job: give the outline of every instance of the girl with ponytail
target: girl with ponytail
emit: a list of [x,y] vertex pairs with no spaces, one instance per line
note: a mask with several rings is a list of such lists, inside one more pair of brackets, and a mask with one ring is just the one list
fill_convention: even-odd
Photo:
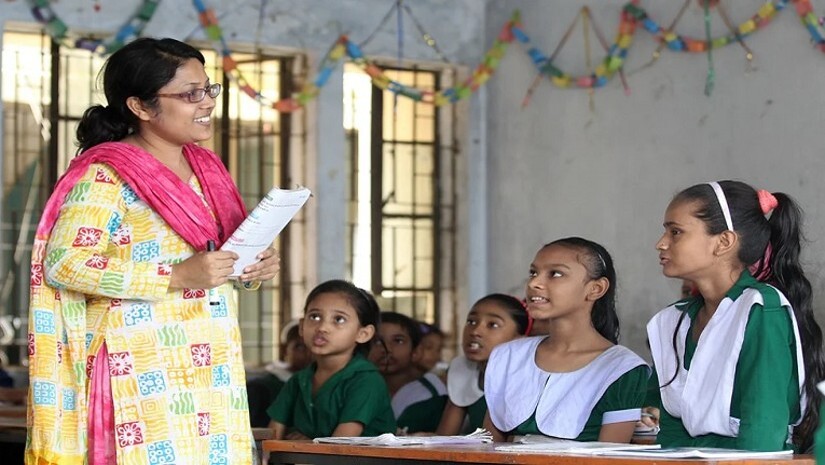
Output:
[[640,417],[650,370],[644,360],[630,350],[618,344],[619,324],[615,306],[616,274],[610,254],[600,244],[578,237],[571,237],[550,242],[539,250],[530,266],[526,289],[527,312],[535,321],[547,321],[548,334],[518,339],[498,345],[489,357],[484,377],[484,394],[489,408],[483,424],[498,442],[515,435],[535,434],[581,441],[630,442],[636,423]]
[[816,386],[825,372],[821,330],[813,317],[811,285],[800,264],[802,212],[794,200],[785,194],[756,190],[741,181],[721,181],[692,186],[676,195],[665,212],[664,233],[656,245],[664,276],[694,281],[698,294],[660,311],[647,325],[655,369],[650,383],[656,394],[653,400],[661,409],[659,441],[663,446],[720,447],[762,451],[793,449],[803,451],[809,449],[818,420],[819,402]]

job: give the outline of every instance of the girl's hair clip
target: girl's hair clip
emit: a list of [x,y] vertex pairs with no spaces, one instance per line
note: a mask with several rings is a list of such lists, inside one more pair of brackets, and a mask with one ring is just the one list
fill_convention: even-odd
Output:
[[778,205],[778,201],[774,195],[768,191],[763,189],[757,190],[757,195],[762,213],[766,215],[775,209]]

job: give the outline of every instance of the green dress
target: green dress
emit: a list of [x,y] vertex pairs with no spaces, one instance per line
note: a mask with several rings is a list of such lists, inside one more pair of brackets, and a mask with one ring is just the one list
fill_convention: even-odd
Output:
[[487,411],[487,406],[485,397],[483,396],[474,403],[467,407],[467,427],[470,433],[476,429],[483,427],[483,421]]
[[[660,431],[656,441],[664,447],[714,447],[761,451],[791,449],[792,445],[787,443],[788,435],[788,426],[796,421],[800,414],[800,401],[793,324],[787,310],[779,304],[777,299],[771,298],[772,292],[762,292],[766,305],[755,305],[751,307],[734,379],[730,416],[740,419],[739,436],[733,437],[711,434],[694,437],[689,434],[680,419],[672,416],[662,407],[661,394],[658,388],[661,384],[656,370],[651,377],[647,404],[660,408]],[[687,312],[691,325],[685,343],[686,350],[682,368],[689,370],[697,345],[692,336],[694,318],[704,303],[700,296],[677,303],[677,307]],[[726,295],[733,300],[738,299],[746,288],[768,286],[755,280],[746,270]]]
[[[393,399],[393,405],[397,404],[399,396],[404,398],[405,392],[409,390],[420,391],[425,390],[426,394],[422,400],[412,402],[404,406],[396,421],[398,428],[405,430],[408,434],[420,432],[435,432],[438,426],[447,401],[446,388],[435,375],[428,374],[408,384],[398,391]],[[441,391],[437,388],[435,384],[439,384]]]
[[340,423],[359,422],[365,426],[361,436],[375,436],[385,433],[396,433],[396,425],[386,384],[376,367],[359,354],[356,354],[345,367],[331,377],[312,396],[312,381],[317,365],[313,363],[293,376],[282,389],[277,398],[267,411],[272,420],[293,428],[309,438],[329,437]]

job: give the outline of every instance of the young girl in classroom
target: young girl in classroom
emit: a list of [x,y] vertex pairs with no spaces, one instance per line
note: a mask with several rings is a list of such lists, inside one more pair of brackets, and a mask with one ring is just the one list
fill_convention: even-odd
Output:
[[528,313],[537,321],[549,320],[548,334],[516,340],[499,345],[490,356],[485,374],[484,389],[488,410],[484,424],[497,442],[517,435],[535,434],[581,441],[629,442],[640,417],[649,375],[649,367],[638,355],[618,344],[619,322],[615,307],[616,275],[611,257],[604,247],[586,239],[571,237],[550,242],[538,251],[530,267],[526,290]]
[[397,431],[386,384],[374,365],[364,358],[379,325],[380,311],[373,297],[367,292],[344,280],[331,280],[318,285],[307,297],[300,328],[303,339],[313,356],[312,364],[291,377],[268,410],[274,439],[308,439],[333,436],[374,436]]
[[391,404],[395,416],[399,434],[433,433],[436,429],[447,400],[447,389],[439,377],[433,373],[426,373],[422,377],[414,364],[420,354],[421,333],[419,324],[408,316],[395,312],[382,312],[381,317],[382,323],[377,340],[370,353],[369,359],[377,365],[387,384],[391,397]]
[[456,357],[451,361],[447,374],[447,389],[449,397],[436,432],[440,435],[456,435],[462,432],[470,432],[482,426],[487,407],[484,395],[484,375],[489,357],[493,349],[500,344],[510,341],[528,333],[532,322],[523,302],[512,296],[494,293],[481,298],[472,307],[467,317],[462,336],[462,347],[464,354]]
[[721,447],[759,451],[788,449],[807,450],[818,421],[819,396],[815,387],[824,373],[821,330],[813,318],[811,286],[800,265],[802,213],[795,201],[785,194],[759,190],[739,181],[723,181],[695,185],[677,194],[665,211],[664,233],[656,245],[664,276],[692,280],[697,294],[661,310],[647,325],[655,371],[651,379],[654,406],[660,407],[658,442],[666,446]]
[[444,347],[445,335],[437,326],[424,322],[418,321],[420,330],[422,337],[417,350],[418,354],[414,361],[414,365],[418,372],[419,376],[423,376],[427,373],[433,373],[443,380],[446,380],[446,365],[442,361],[442,352]]

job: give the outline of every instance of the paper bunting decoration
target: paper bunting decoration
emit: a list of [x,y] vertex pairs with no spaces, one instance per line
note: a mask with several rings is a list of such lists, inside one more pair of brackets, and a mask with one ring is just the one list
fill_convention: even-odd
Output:
[[325,85],[341,58],[344,56],[343,47],[340,40],[333,45],[320,64],[320,70],[314,81],[304,86],[302,90],[292,97],[274,101],[266,97],[253,87],[243,76],[238,67],[224,38],[223,33],[213,9],[206,7],[202,0],[192,0],[198,14],[199,20],[208,38],[213,44],[216,51],[221,57],[221,61],[224,73],[232,80],[237,83],[241,91],[261,104],[268,106],[280,112],[291,112],[303,107],[308,102],[317,96],[320,88]]
[[346,56],[359,66],[372,78],[372,82],[378,87],[417,101],[439,105],[455,102],[469,95],[488,80],[497,67],[513,37],[511,30],[518,18],[517,14],[505,25],[492,47],[485,55],[481,62],[475,69],[471,77],[458,86],[434,92],[429,90],[421,90],[390,79],[380,67],[365,57],[360,47],[345,36],[341,36],[333,45],[321,61],[316,75],[313,80],[305,84],[300,91],[293,95],[273,102],[252,87],[241,75],[226,43],[213,10],[206,8],[201,0],[193,0],[201,22],[209,39],[216,45],[216,49],[222,58],[224,72],[238,83],[242,91],[260,103],[271,107],[280,112],[291,112],[302,108],[320,92],[320,88],[325,85],[341,60]]
[[[320,63],[315,78],[304,85],[301,90],[286,98],[273,102],[251,86],[241,74],[226,42],[214,11],[205,7],[203,0],[193,0],[201,24],[221,57],[221,64],[226,75],[237,83],[243,92],[260,103],[281,112],[289,112],[297,110],[316,97],[342,59],[346,56],[361,67],[372,79],[376,86],[413,100],[440,105],[453,103],[468,96],[491,77],[512,40],[517,40],[527,48],[527,52],[540,73],[548,78],[556,87],[592,89],[604,87],[617,72],[620,74],[638,25],[650,33],[661,43],[648,67],[657,58],[663,49],[692,53],[706,53],[734,42],[738,43],[746,50],[749,61],[753,56],[742,39],[766,26],[781,11],[792,4],[816,48],[825,54],[825,33],[822,19],[815,14],[810,0],[775,0],[765,3],[745,22],[733,26],[721,3],[710,0],[700,0],[707,10],[705,16],[707,37],[699,39],[679,35],[673,31],[687,4],[667,28],[661,27],[639,4],[639,0],[632,0],[622,8],[618,30],[614,44],[606,46],[607,54],[590,74],[574,76],[563,71],[554,62],[555,54],[548,57],[536,47],[531,45],[529,36],[520,21],[518,12],[504,25],[495,42],[466,81],[452,88],[435,91],[417,89],[392,80],[380,67],[366,57],[360,47],[345,36],[338,38]],[[110,54],[135,38],[139,37],[156,10],[160,0],[144,0],[138,9],[116,33],[104,40],[81,38],[68,45],[104,55]],[[69,35],[68,27],[51,8],[49,0],[29,0],[32,14],[54,40],[65,44]],[[709,36],[709,11],[711,7],[717,8],[730,33],[715,38]],[[437,51],[434,40],[416,20],[416,25],[427,43]],[[708,83],[712,86],[712,60],[709,54]],[[629,89],[622,79],[626,93]],[[588,16],[595,29],[595,22]]]
[[[549,58],[542,52],[537,47],[530,45],[530,39],[520,23],[513,28],[513,33],[516,39],[527,48],[527,52],[540,73],[548,77],[555,86],[562,88],[576,87],[587,89],[592,89],[605,86],[616,72],[621,70],[636,29],[636,22],[634,16],[628,13],[628,5],[621,12],[619,29],[614,43],[608,47],[604,44],[607,54],[591,74],[574,76],[565,72],[555,65],[554,60],[558,48]],[[583,14],[589,15],[589,9],[583,9]],[[529,95],[525,98],[529,100]]]
[[[729,34],[709,39],[698,39],[685,36],[672,32],[676,24],[672,24],[670,28],[665,29],[655,21],[640,7],[634,5],[626,7],[641,25],[643,29],[652,34],[659,40],[665,44],[669,50],[693,53],[703,53],[709,49],[716,49],[738,41],[770,23],[777,12],[785,8],[789,0],[781,0],[765,3],[747,21],[735,26]],[[723,9],[719,9],[720,15],[725,14]],[[717,8],[721,7],[720,3]]]
[[58,16],[52,8],[49,0],[30,0],[32,14],[37,21],[42,24],[45,30],[55,41],[64,43],[68,46],[83,49],[102,55],[108,55],[119,49],[124,45],[140,36],[147,23],[152,19],[160,0],[144,0],[135,12],[116,33],[105,39],[78,38],[72,43],[67,43],[68,28],[64,21]]
[[482,85],[487,82],[497,68],[509,45],[514,39],[514,29],[519,20],[519,15],[517,11],[510,20],[503,27],[494,43],[474,70],[471,76],[462,83],[456,86],[435,92],[428,90],[422,90],[400,83],[389,78],[383,70],[367,58],[356,44],[345,38],[347,55],[353,62],[364,70],[371,78],[373,83],[378,87],[420,102],[431,103],[437,106],[456,102],[468,96]]

